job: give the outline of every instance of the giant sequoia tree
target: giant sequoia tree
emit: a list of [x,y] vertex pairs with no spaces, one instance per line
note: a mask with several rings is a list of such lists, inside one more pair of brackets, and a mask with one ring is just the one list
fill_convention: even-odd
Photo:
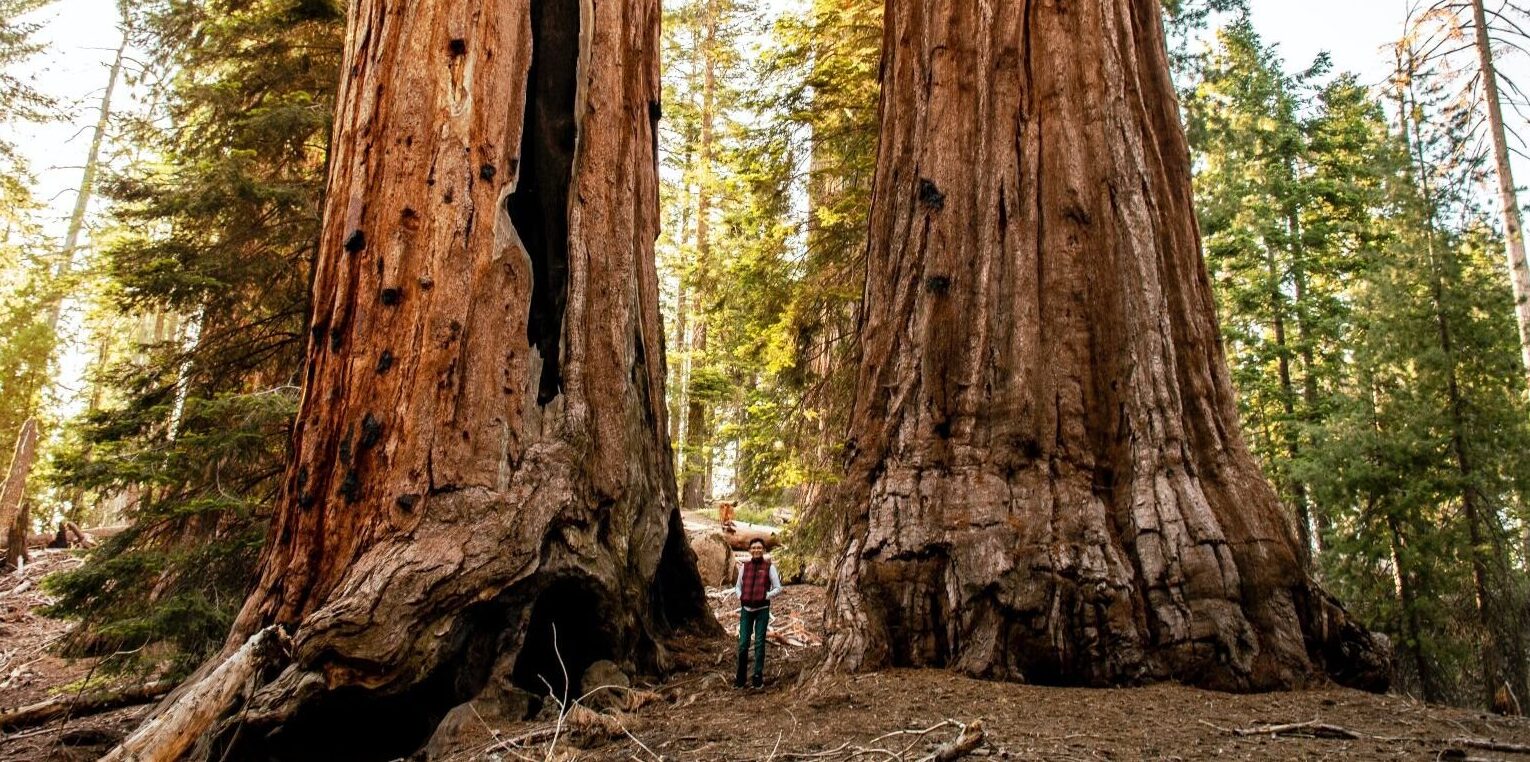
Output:
[[[257,585],[234,626],[228,647],[117,754],[177,755],[204,719],[244,704],[230,723],[234,757],[297,756],[396,757],[414,751],[453,704],[513,685],[545,694],[542,677],[573,691],[585,664],[608,658],[638,670],[664,668],[663,636],[704,616],[701,588],[679,519],[663,416],[663,354],[652,249],[657,217],[654,123],[659,115],[657,1],[429,0],[408,4],[363,0],[352,5],[337,112],[303,392],[287,474]],[[242,696],[250,674],[259,686]]]
[[889,0],[885,21],[881,139],[871,213],[868,278],[860,333],[863,357],[851,419],[850,470],[837,498],[850,538],[833,575],[830,666],[947,665],[980,675],[1045,682],[1107,684],[1169,678],[1236,690],[1300,685],[1321,669],[1352,685],[1385,685],[1387,651],[1309,580],[1294,526],[1241,438],[1191,202],[1189,159],[1169,73],[1159,2],[1135,0],[1031,0],[972,6],[950,1]]

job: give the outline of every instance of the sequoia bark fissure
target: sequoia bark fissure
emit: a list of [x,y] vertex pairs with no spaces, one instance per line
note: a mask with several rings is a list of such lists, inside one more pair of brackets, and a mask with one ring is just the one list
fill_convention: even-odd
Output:
[[835,498],[847,521],[848,547],[838,560],[832,584],[830,666],[943,665],[982,675],[1049,682],[1104,684],[1171,678],[1238,690],[1302,684],[1321,666],[1373,688],[1385,681],[1386,650],[1311,583],[1301,563],[1294,529],[1241,439],[1190,199],[1188,154],[1169,77],[1157,3],[1122,0],[1034,0],[986,5],[983,14],[957,13],[957,3],[888,0],[883,67],[882,134],[873,199],[860,374],[852,416],[849,473]]

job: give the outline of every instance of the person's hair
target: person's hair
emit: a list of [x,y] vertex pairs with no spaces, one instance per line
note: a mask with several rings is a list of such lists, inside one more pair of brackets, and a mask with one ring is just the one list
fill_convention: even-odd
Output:
[[748,546],[751,550],[755,544],[759,544],[763,548],[765,547],[765,543],[763,539],[757,537],[750,540]]

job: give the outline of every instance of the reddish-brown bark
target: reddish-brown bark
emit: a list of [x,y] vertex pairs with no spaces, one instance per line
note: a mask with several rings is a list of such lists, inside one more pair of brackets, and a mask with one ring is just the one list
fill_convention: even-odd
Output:
[[663,410],[663,352],[652,246],[657,226],[658,6],[657,0],[426,1],[404,4],[362,0],[352,5],[334,137],[304,388],[287,476],[256,588],[238,618],[225,655],[271,624],[292,630],[290,661],[255,672],[267,676],[240,713],[237,756],[341,754],[349,758],[405,756],[425,742],[440,716],[487,685],[514,684],[541,695],[540,676],[560,682],[560,657],[574,681],[596,659],[613,659],[631,671],[665,668],[664,635],[707,617],[695,562],[681,529]]
[[1388,651],[1314,586],[1303,567],[1297,533],[1241,438],[1190,196],[1190,165],[1167,63],[1158,2],[1135,0],[1030,0],[973,6],[951,1],[888,0],[885,24],[881,140],[871,214],[868,278],[861,331],[862,363],[851,421],[850,469],[837,497],[849,540],[833,574],[829,666],[940,665],[1004,679],[1099,685],[1171,678],[1230,690],[1305,684],[1320,669],[1367,688],[1385,685]]

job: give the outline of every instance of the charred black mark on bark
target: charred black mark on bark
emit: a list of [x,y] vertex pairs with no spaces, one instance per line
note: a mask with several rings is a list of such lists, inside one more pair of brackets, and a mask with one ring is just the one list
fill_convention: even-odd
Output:
[[655,156],[659,156],[658,126],[662,118],[662,107],[659,100],[650,100],[648,104],[648,112],[650,124],[650,134],[651,150],[653,150]]
[[381,289],[380,296],[380,301],[387,306],[397,306],[402,300],[402,289],[395,287],[390,287]]
[[360,449],[364,451],[374,446],[381,440],[384,428],[382,422],[375,417],[370,411],[364,415],[361,425],[361,436],[358,443]]
[[547,0],[532,4],[531,13],[533,60],[529,71],[517,190],[506,200],[506,209],[531,260],[533,283],[527,325],[527,342],[538,349],[543,362],[536,400],[545,405],[561,392],[560,341],[567,298],[568,251],[568,202],[577,129],[574,115],[580,16],[578,0]]
[[300,466],[294,484],[294,493],[297,495],[296,502],[299,507],[305,509],[311,507],[315,502],[313,494],[306,491],[307,486],[309,479],[309,472],[307,466]]
[[360,498],[360,494],[361,488],[359,475],[355,468],[349,468],[346,472],[338,491],[348,504],[357,502]]
[[426,277],[422,277],[416,280],[421,290],[429,290],[433,288],[434,284],[433,279]]
[[388,350],[384,350],[379,357],[376,366],[376,373],[381,374],[386,374],[391,368],[394,362],[394,356],[392,352]]
[[486,181],[492,181],[496,174],[497,170],[492,164],[487,163],[480,165],[479,174],[480,179]]
[[348,253],[353,254],[360,253],[365,247],[365,238],[364,233],[359,229],[355,229],[347,238],[344,243],[344,248]]
[[948,292],[952,282],[950,277],[942,275],[935,275],[927,278],[925,283],[927,292],[934,294],[944,294]]
[[467,44],[465,40],[461,38],[453,38],[448,45],[449,53],[455,57],[465,55],[467,51]]
[[933,181],[920,177],[918,191],[919,201],[927,207],[936,211],[943,209],[945,198],[945,194],[941,192]]
[[342,348],[344,340],[343,330],[337,327],[330,329],[330,351],[338,351]]
[[395,501],[398,507],[405,512],[412,512],[415,507],[421,499],[420,495],[416,493],[408,493],[397,497]]
[[349,430],[346,435],[339,444],[338,453],[339,461],[343,464],[350,465],[353,455],[353,434]]

